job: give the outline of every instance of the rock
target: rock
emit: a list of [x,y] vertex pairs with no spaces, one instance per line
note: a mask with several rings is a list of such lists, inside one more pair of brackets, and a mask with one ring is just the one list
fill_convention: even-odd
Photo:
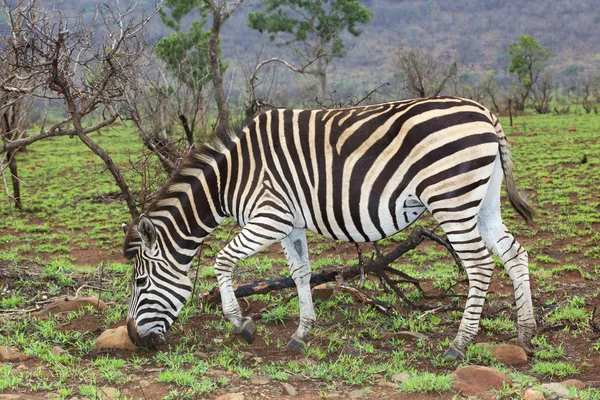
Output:
[[89,297],[68,298],[48,304],[41,310],[31,314],[34,317],[44,317],[55,313],[59,313],[77,311],[86,306],[90,305],[100,311],[103,311],[108,308],[107,304],[93,295]]
[[39,400],[42,398],[40,397],[30,396],[21,394],[0,394],[0,400]]
[[339,398],[340,396],[341,395],[337,392],[331,392],[326,394],[326,398],[330,399],[333,398]]
[[381,337],[382,339],[387,340],[393,339],[400,340],[408,341],[427,340],[428,338],[427,336],[419,333],[407,331],[399,331],[401,332],[384,333]]
[[529,135],[530,136],[536,136],[537,134],[537,132],[533,131],[534,132],[530,132]]
[[399,373],[392,375],[391,380],[396,383],[401,383],[410,379],[411,377],[410,373],[404,372],[400,373]]
[[58,346],[54,346],[51,351],[53,353],[51,354],[59,355],[68,353],[68,351]]
[[297,391],[291,384],[283,382],[282,384],[284,391],[284,393],[290,396],[297,396]]
[[325,301],[327,300],[333,295],[334,291],[334,286],[330,283],[325,283],[313,287],[312,290],[312,296],[313,300],[316,299],[320,299],[321,301]]
[[200,351],[196,351],[193,353],[195,357],[201,359],[205,360],[209,358],[209,356],[205,353]]
[[270,380],[268,378],[256,375],[252,375],[250,378],[250,382],[254,385],[264,385],[268,384]]
[[568,132],[575,132],[576,130],[576,128],[574,127],[569,127],[568,130]]
[[523,396],[523,400],[545,400],[545,398],[542,392],[532,389],[528,389],[524,392]]
[[101,389],[100,397],[104,400],[111,400],[115,398],[116,397],[118,393],[118,389],[111,387],[107,387]]
[[10,348],[6,346],[0,346],[0,362],[12,362],[10,363],[22,362],[28,360],[29,358],[26,354],[20,353],[18,349],[14,348]]
[[242,357],[242,359],[245,360],[252,359],[250,358],[254,357],[253,353],[245,351],[243,351],[242,353],[241,351]]
[[135,350],[138,348],[130,340],[128,335],[126,326],[121,326],[114,329],[109,329],[104,332],[99,336],[94,345],[94,349],[98,350],[101,349],[114,349]]
[[369,396],[369,392],[366,391],[361,389],[358,389],[354,390],[349,393],[349,397],[353,399],[363,398]]
[[517,143],[513,140],[508,140],[508,144],[511,146],[513,146]]
[[239,392],[237,393],[229,393],[218,396],[215,400],[245,400],[245,397],[243,393]]
[[543,391],[548,394],[555,394],[563,398],[569,398],[569,393],[570,393],[569,389],[568,389],[560,383],[545,383],[540,386]]
[[384,381],[383,380],[378,382],[378,386],[384,387],[388,387],[394,389],[399,389],[400,387],[400,385],[396,384],[396,383]]
[[252,360],[259,364],[263,362],[263,358],[261,357],[253,357]]
[[512,345],[498,345],[493,348],[492,356],[505,365],[514,366],[524,365],[527,364],[528,360],[527,356],[524,350],[520,346]]
[[75,396],[74,396],[69,399],[70,400],[79,400],[79,398]]
[[506,382],[512,385],[512,380],[499,371],[488,367],[473,365],[469,365],[458,369],[451,374],[455,381],[453,385],[454,389],[461,392],[462,395],[476,395],[491,389],[498,389]]
[[576,379],[569,379],[562,382],[560,383],[567,388],[572,387],[573,387],[579,390],[585,389],[588,385],[586,383]]
[[544,178],[543,180],[542,178],[542,183],[549,183],[553,182],[553,178]]

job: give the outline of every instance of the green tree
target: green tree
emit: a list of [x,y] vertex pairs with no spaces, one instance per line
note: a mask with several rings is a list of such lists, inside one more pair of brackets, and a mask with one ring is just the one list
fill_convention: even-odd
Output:
[[553,55],[548,47],[540,45],[534,37],[527,35],[521,35],[518,42],[513,43],[509,46],[508,53],[511,58],[508,70],[511,73],[515,74],[518,82],[517,93],[517,108],[521,110],[524,109],[525,102],[532,91],[532,89],[542,74],[545,68],[545,62]]
[[325,95],[327,86],[326,70],[333,57],[344,57],[344,44],[340,36],[344,30],[357,37],[363,32],[356,26],[369,22],[372,17],[373,13],[358,0],[261,0],[265,7],[263,11],[251,12],[249,16],[249,26],[263,33],[267,31],[271,40],[279,40],[279,45],[294,45],[294,52],[305,61],[318,60],[315,73],[320,78],[321,95]]
[[[164,61],[168,69],[175,73],[180,81],[195,90],[201,91],[207,80],[212,80],[215,100],[218,111],[216,130],[228,129],[229,123],[229,111],[223,87],[222,75],[228,66],[221,60],[220,41],[220,30],[222,25],[244,0],[238,0],[229,4],[226,0],[167,0],[160,16],[163,23],[175,31],[172,35],[161,39],[157,44],[155,54]],[[187,32],[182,31],[181,22],[183,18],[194,11],[198,13],[199,19],[193,21]],[[207,17],[211,13],[210,25]]]

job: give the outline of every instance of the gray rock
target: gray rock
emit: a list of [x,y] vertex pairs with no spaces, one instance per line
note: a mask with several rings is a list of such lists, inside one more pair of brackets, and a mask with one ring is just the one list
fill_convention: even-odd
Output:
[[114,399],[117,395],[118,391],[118,389],[112,387],[109,387],[101,389],[101,392],[100,397],[104,400],[110,400]]
[[555,394],[561,397],[565,398],[569,398],[569,394],[570,392],[565,386],[560,383],[546,383],[541,385],[541,389],[546,393],[551,394]]
[[250,382],[254,385],[264,385],[268,384],[270,380],[268,378],[261,376],[256,375],[252,375],[250,378]]
[[287,383],[283,382],[285,383],[282,383],[282,386],[284,390],[284,393],[290,396],[297,396],[298,392],[297,391],[291,384]]
[[335,398],[339,398],[340,396],[341,395],[337,392],[329,392],[331,393],[327,393],[327,397],[328,399]]
[[401,383],[410,379],[411,377],[410,373],[404,372],[396,374],[394,374],[391,378],[392,382],[399,383]]
[[242,353],[241,351],[242,359],[244,360],[248,360],[255,356],[250,352],[244,351]]
[[388,387],[394,389],[398,389],[401,387],[397,384],[392,382],[383,381],[383,380],[378,382],[378,386],[384,387]]
[[349,393],[349,397],[353,399],[363,398],[369,396],[369,392],[366,391],[361,389],[358,389],[354,390]]
[[224,394],[219,396],[214,400],[245,400],[245,397],[243,393],[228,393],[226,394]]

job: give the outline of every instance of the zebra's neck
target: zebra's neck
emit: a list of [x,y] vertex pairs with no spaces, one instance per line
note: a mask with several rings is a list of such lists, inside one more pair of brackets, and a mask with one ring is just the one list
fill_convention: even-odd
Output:
[[228,173],[228,150],[224,145],[219,151],[211,148],[193,154],[190,158],[172,177],[159,194],[157,200],[146,213],[156,227],[160,251],[175,264],[188,269],[197,249],[204,240],[223,220],[229,213],[223,206],[225,181],[232,178]]

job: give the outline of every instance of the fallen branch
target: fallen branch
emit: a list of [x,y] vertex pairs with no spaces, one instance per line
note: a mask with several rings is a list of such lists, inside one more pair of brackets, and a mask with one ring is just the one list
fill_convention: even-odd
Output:
[[[409,283],[415,286],[420,292],[424,293],[418,280],[390,266],[391,263],[407,252],[414,249],[427,238],[443,246],[451,253],[458,267],[462,270],[462,264],[449,243],[434,233],[421,227],[416,227],[407,240],[401,243],[393,250],[385,254],[380,253],[376,247],[376,255],[372,258],[363,259],[362,255],[359,251],[359,265],[345,269],[311,275],[310,284],[315,285],[335,281],[339,279],[343,282],[350,281],[370,273],[374,274],[410,306],[414,304],[406,297],[398,287],[397,283]],[[259,294],[264,294],[275,291],[296,287],[292,278],[282,278],[274,280],[268,280],[264,282],[255,282],[238,286],[234,292],[237,299]],[[215,288],[209,292],[203,295],[202,300],[209,303],[217,303],[221,301],[219,288]],[[374,305],[379,309],[380,305]],[[353,290],[352,294],[357,295]]]

